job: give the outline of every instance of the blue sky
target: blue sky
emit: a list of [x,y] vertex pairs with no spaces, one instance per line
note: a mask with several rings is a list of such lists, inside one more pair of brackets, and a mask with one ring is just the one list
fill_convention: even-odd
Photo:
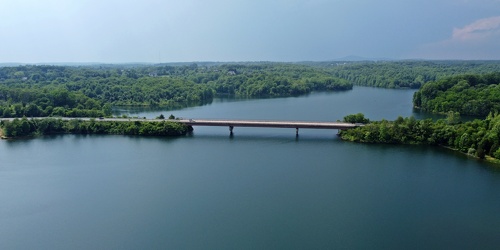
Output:
[[112,63],[137,62],[242,61],[318,61],[335,59],[353,55],[368,58],[414,59],[500,59],[500,0],[266,0],[84,0],[1,0],[0,5],[0,62],[40,63],[49,62],[97,62]]

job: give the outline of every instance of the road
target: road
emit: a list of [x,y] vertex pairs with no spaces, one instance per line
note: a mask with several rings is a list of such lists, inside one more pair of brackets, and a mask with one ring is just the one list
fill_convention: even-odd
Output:
[[[56,119],[69,120],[79,120],[88,121],[93,120],[97,122],[107,121],[120,122],[135,121],[158,122],[168,121],[177,122],[192,126],[223,126],[232,128],[233,127],[257,127],[280,128],[293,128],[300,129],[298,128],[319,129],[348,129],[362,126],[362,124],[356,124],[341,122],[308,121],[289,121],[267,120],[233,120],[211,119],[178,119],[174,120],[156,119],[126,118],[81,118],[59,117],[52,117]],[[0,120],[12,121],[16,118],[0,118]],[[30,119],[43,119],[47,117],[36,117],[34,118],[27,118]]]

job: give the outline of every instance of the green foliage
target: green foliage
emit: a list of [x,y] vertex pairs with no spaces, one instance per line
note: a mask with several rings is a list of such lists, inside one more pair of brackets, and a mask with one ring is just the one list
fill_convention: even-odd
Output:
[[467,115],[480,116],[484,117],[491,112],[496,112],[500,111],[500,73],[490,73],[481,75],[477,74],[471,75],[463,75],[445,78],[438,81],[426,83],[419,91],[414,94],[413,102],[414,106],[422,109],[426,111],[442,113],[449,112],[457,112],[463,115]]
[[500,71],[500,61],[379,61],[375,62],[367,61],[363,62],[330,62],[308,63],[306,64],[324,68],[335,76],[346,80],[355,85],[389,88],[411,88],[418,89],[425,83],[442,79],[451,76],[467,74],[483,74],[496,72]]
[[[500,71],[500,63],[495,61],[431,61],[401,61],[397,62],[350,62],[346,63],[332,62],[292,64],[278,63],[251,63],[229,64],[210,63],[170,65],[103,65],[80,67],[58,66],[34,66],[0,67],[0,117],[68,116],[75,117],[93,117],[110,116],[112,105],[143,105],[154,106],[197,105],[211,101],[214,96],[226,95],[242,97],[274,97],[295,96],[309,93],[313,91],[335,91],[352,89],[353,84],[368,86],[395,88],[417,88],[430,81],[438,81],[448,76],[466,73],[476,74]],[[424,88],[415,95],[414,102],[416,106],[432,111],[450,110],[464,114],[486,114],[492,110],[498,110],[500,87],[483,86],[482,82],[496,81],[496,75],[484,75],[481,80],[474,77],[462,77],[453,90],[464,94],[460,102],[454,101],[454,96],[438,97],[437,101],[432,100],[443,90],[440,84],[425,84]],[[470,87],[486,88],[475,98],[467,98]]]
[[144,65],[131,67],[122,66],[76,67],[45,66],[0,67],[0,117],[39,117],[44,116],[98,117],[111,115],[111,105],[128,105],[171,106],[181,103],[197,105],[211,101],[215,95],[229,95],[243,97],[271,97],[294,96],[317,91],[344,90],[352,89],[352,85],[346,80],[335,77],[329,72],[321,68],[302,65],[273,63],[215,65],[199,66],[195,64],[178,66],[169,66],[165,65],[153,66]]
[[447,114],[446,119],[446,123],[450,125],[454,125],[459,123],[461,122],[460,113],[451,111],[450,110]]
[[499,149],[495,151],[493,155],[495,158],[500,159],[500,149]]
[[41,88],[37,87],[22,85],[6,86],[0,84],[0,106],[2,110],[0,117],[35,117],[56,116],[79,117],[96,117],[109,115],[111,110],[109,106],[105,105],[101,102],[88,97],[78,92],[72,92],[62,88],[45,87]]
[[365,118],[364,115],[365,114],[359,113],[355,114],[353,114],[345,116],[343,119],[344,122],[353,123],[368,123],[370,122],[369,119]]
[[28,119],[24,117],[21,119],[15,119],[11,121],[2,121],[2,126],[5,136],[13,138],[27,136],[53,134],[61,133],[84,134],[110,134],[133,135],[158,136],[176,136],[183,135],[192,130],[192,128],[181,123],[169,121],[156,122],[140,121],[101,121],[95,120],[85,121],[77,119],[65,120],[53,118],[35,119]]
[[441,145],[453,148],[464,153],[470,154],[484,159],[486,155],[500,159],[500,115],[494,114],[490,114],[486,119],[482,120],[476,119],[476,120],[463,123],[455,123],[451,124],[444,120],[432,121],[431,119],[421,120],[417,120],[412,117],[408,118],[404,118],[400,117],[394,121],[377,121],[358,128],[341,131],[340,135],[343,140],[370,143],[405,144],[414,144]]

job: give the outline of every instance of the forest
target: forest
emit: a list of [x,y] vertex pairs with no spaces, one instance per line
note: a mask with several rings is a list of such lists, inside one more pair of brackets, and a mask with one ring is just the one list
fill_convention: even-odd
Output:
[[331,72],[334,76],[347,80],[354,85],[387,88],[409,88],[418,89],[426,83],[439,80],[451,76],[469,74],[483,74],[496,72],[500,72],[500,61],[427,61],[410,60],[406,61],[373,61],[351,62],[318,62],[309,64],[324,68]]
[[[500,61],[399,61],[395,62],[323,62],[277,63],[262,62],[246,63],[201,63],[149,65],[111,65],[65,66],[32,65],[9,67],[0,67],[0,117],[6,118],[15,117],[21,118],[11,122],[3,121],[1,125],[5,136],[13,137],[61,133],[92,133],[146,135],[183,135],[190,129],[172,123],[125,122],[121,123],[73,120],[69,121],[54,118],[30,120],[25,117],[110,117],[113,106],[132,105],[164,106],[184,104],[199,105],[210,101],[217,96],[250,97],[254,98],[296,96],[316,91],[339,91],[350,90],[355,85],[391,88],[421,88],[415,94],[413,100],[414,106],[429,112],[448,113],[448,119],[436,121],[401,117],[394,121],[379,121],[371,122],[361,114],[347,116],[344,121],[355,123],[368,123],[364,127],[340,132],[343,140],[374,143],[388,143],[444,145],[481,158],[489,156],[499,158],[500,98]],[[479,116],[487,119],[461,123],[459,115],[470,115]]]
[[239,64],[199,67],[195,64],[180,66],[153,66],[129,67],[116,65],[88,67],[50,66],[24,66],[0,68],[0,117],[37,117],[42,116],[93,117],[110,116],[111,106],[136,105],[163,106],[187,103],[197,105],[211,101],[215,95],[226,95],[240,97],[274,97],[295,96],[309,93],[313,91],[331,91],[352,89],[352,85],[346,80],[334,77],[324,69],[301,65],[270,63],[260,64]]
[[[388,61],[386,62],[322,62],[282,63],[260,62],[234,63],[192,63],[148,65],[103,65],[69,66],[32,65],[0,67],[0,117],[95,117],[110,116],[113,106],[139,105],[156,106],[174,106],[199,105],[210,102],[217,96],[228,96],[250,98],[297,96],[315,91],[339,91],[352,89],[353,85],[371,86],[389,88],[418,88],[426,83],[465,73],[478,74],[500,72],[500,61]],[[435,112],[445,112],[452,104],[441,107],[434,102],[444,103],[438,98],[433,101],[426,94],[433,85],[426,85],[419,97],[415,99],[416,106]],[[479,113],[484,116],[488,113],[480,109],[485,105],[478,103],[470,102],[466,108],[452,110],[465,114]],[[492,89],[485,89],[483,95],[490,91],[499,91]],[[442,97],[447,100],[454,97]]]
[[353,129],[341,131],[340,136],[343,140],[356,142],[371,143],[400,144],[413,144],[436,145],[444,146],[455,149],[463,153],[483,159],[489,157],[500,159],[500,115],[496,113],[488,115],[484,120],[478,119],[462,123],[458,113],[450,112],[446,119],[442,119],[435,121],[430,119],[422,120],[417,120],[413,117],[405,118],[400,117],[394,121],[388,121],[386,120],[371,122],[364,126]]
[[413,103],[414,106],[428,112],[441,113],[445,113],[451,111],[460,113],[462,115],[486,117],[490,112],[500,112],[500,71],[496,73],[480,74],[470,74],[451,77],[446,78],[423,85],[421,89],[414,94]]
[[[483,159],[488,157],[500,159],[500,73],[489,73],[487,74],[471,74],[448,77],[440,80],[424,84],[421,89],[415,92],[413,100],[414,106],[429,112],[447,113],[447,118],[435,121],[430,119],[424,120],[417,120],[413,117],[407,118],[400,117],[394,121],[381,121],[371,122],[361,114],[345,116],[344,121],[366,123],[365,126],[350,130],[343,131],[339,134],[343,140],[370,143],[405,144],[421,144],[446,146],[457,150],[463,153]],[[481,117],[472,121],[462,122],[460,118],[460,114]]]
[[3,129],[4,136],[8,138],[12,138],[32,136],[56,134],[109,134],[130,135],[153,136],[180,136],[192,131],[192,127],[176,122],[166,120],[161,122],[145,121],[109,121],[89,120],[91,121],[77,119],[67,120],[63,120],[59,118],[29,119],[24,117],[20,119],[17,118],[11,121],[3,120],[0,125]]

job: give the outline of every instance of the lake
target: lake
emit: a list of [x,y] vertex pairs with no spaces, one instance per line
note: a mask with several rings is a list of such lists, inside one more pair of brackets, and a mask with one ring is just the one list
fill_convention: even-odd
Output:
[[[294,129],[254,128],[235,128],[232,137],[226,127],[195,127],[195,131],[187,136],[175,138],[89,135],[61,135],[0,142],[0,249],[339,249],[421,249],[436,248],[459,249],[497,249],[500,244],[500,172],[489,164],[437,147],[356,144],[342,141],[336,136],[337,130],[301,130],[297,138]],[[412,111],[411,101],[414,90],[396,90],[356,87],[352,91],[312,94],[300,97],[252,100],[218,99],[207,105],[179,110],[117,110],[116,114],[153,118],[161,114],[187,118],[261,119],[330,121],[341,120],[346,115],[361,112],[371,120],[392,119],[413,115],[419,119],[436,116]]]

